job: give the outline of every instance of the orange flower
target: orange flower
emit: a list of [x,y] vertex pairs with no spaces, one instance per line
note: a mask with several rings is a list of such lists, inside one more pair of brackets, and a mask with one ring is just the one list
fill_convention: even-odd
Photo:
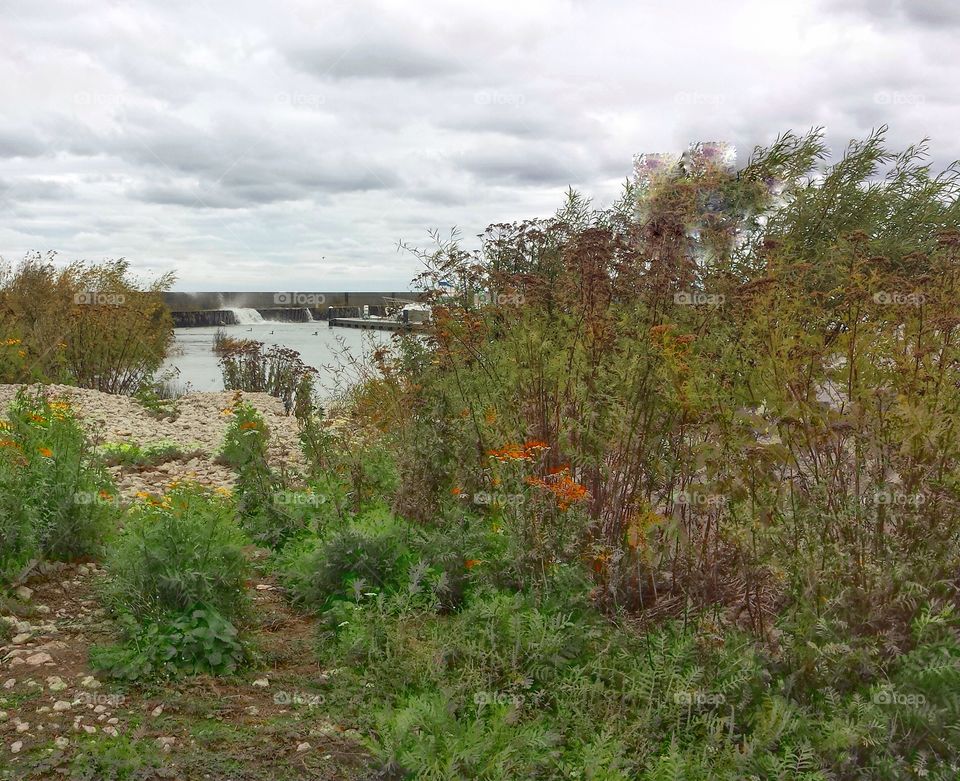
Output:
[[248,421],[240,424],[240,430],[245,430],[258,429],[259,427],[257,422],[253,421]]
[[39,447],[38,451],[42,456],[48,458],[52,457],[53,453],[51,449],[46,447]]
[[20,450],[20,445],[14,441],[9,439],[0,440],[0,447],[12,447]]
[[477,565],[481,563],[481,560],[473,559],[466,559],[465,562],[465,566],[467,569],[471,569]]
[[463,492],[461,488],[457,487],[453,487],[452,489],[451,487],[451,494],[455,496],[460,496]]

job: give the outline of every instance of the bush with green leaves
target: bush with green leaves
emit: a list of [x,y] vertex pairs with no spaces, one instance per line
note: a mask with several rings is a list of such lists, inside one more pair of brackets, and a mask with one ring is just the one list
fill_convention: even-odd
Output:
[[273,548],[280,548],[292,538],[305,532],[309,527],[313,509],[321,503],[322,496],[286,490],[283,478],[269,465],[268,452],[269,431],[261,415],[252,406],[242,400],[242,395],[238,390],[231,405],[223,411],[232,418],[217,460],[232,467],[237,473],[235,494],[238,513],[245,531],[255,543]]
[[142,621],[151,620],[161,621],[172,616],[180,616],[198,608],[212,609],[229,620],[242,618],[246,604],[245,581],[250,570],[243,549],[248,541],[236,524],[233,507],[230,500],[200,485],[184,484],[174,488],[161,499],[147,499],[131,509],[123,530],[109,552],[106,563],[109,576],[105,589],[106,600],[116,613],[130,613]]
[[161,499],[148,499],[131,510],[130,517],[106,560],[108,579],[103,587],[104,599],[118,619],[123,636],[120,645],[95,650],[92,655],[95,665],[116,677],[131,679],[195,673],[232,674],[248,657],[237,628],[247,618],[248,600],[245,588],[250,568],[243,549],[248,541],[237,525],[230,500],[202,486],[188,484],[175,487]]
[[250,656],[234,624],[215,610],[207,608],[197,608],[186,613],[157,622],[141,624],[129,616],[125,617],[126,642],[119,645],[91,649],[91,660],[94,667],[114,678],[126,680],[173,678],[185,675],[232,675],[250,660]]
[[115,527],[120,512],[114,498],[115,490],[106,471],[89,444],[67,401],[21,390],[8,411],[8,419],[0,421],[0,581],[32,558],[68,560],[98,555],[106,535]]

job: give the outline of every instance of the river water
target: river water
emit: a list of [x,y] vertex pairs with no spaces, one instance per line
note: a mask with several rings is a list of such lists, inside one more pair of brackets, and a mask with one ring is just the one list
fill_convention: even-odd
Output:
[[[375,346],[389,342],[392,333],[384,331],[371,331],[346,328],[330,328],[325,321],[300,323],[264,321],[257,322],[248,317],[249,322],[223,327],[229,337],[259,340],[267,347],[274,344],[296,350],[306,364],[319,370],[318,390],[321,397],[328,398],[336,389],[337,377],[333,368],[347,364],[353,359],[364,360]],[[175,341],[163,371],[171,371],[171,384],[185,391],[220,391],[224,390],[218,356],[211,350],[217,327],[175,328]],[[357,372],[348,370],[344,376],[348,379],[355,378]]]

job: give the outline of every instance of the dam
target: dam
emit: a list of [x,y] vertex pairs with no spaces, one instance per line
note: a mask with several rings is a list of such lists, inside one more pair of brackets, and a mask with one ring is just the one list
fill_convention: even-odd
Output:
[[171,312],[175,327],[212,327],[263,322],[301,322],[324,321],[330,318],[359,318],[365,307],[369,315],[380,316],[387,314],[388,301],[420,302],[424,294],[405,291],[395,292],[235,292],[165,292],[162,299]]

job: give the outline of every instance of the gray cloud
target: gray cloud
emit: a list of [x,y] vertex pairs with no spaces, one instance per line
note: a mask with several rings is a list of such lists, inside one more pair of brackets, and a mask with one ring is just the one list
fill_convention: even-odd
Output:
[[959,57],[944,43],[960,17],[956,3],[930,0],[823,0],[809,5],[746,0],[730,8],[703,0],[661,5],[602,0],[587,4],[570,0],[491,0],[483,4],[453,4],[432,0],[405,7],[378,0],[319,5],[308,0],[280,0],[270,8],[247,0],[158,3],[32,0],[5,0],[0,90],[0,257],[15,258],[30,249],[58,249],[62,259],[125,256],[140,270],[177,271],[182,289],[220,288],[228,267],[230,287],[299,287],[319,278],[345,288],[403,288],[418,269],[414,259],[396,252],[396,240],[426,241],[427,229],[459,227],[468,244],[488,223],[551,214],[571,184],[603,204],[617,196],[635,152],[680,151],[692,140],[732,140],[745,158],[754,144],[769,142],[781,131],[823,125],[834,152],[881,124],[890,124],[890,145],[902,147],[929,135],[936,166],[960,156]]

